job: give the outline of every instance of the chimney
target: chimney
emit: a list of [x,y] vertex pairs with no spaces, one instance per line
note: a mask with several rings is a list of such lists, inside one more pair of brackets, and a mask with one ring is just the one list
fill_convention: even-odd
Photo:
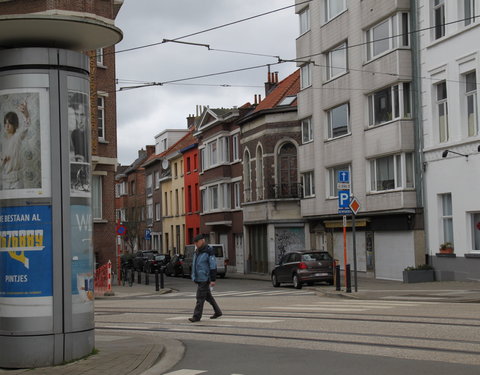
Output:
[[148,157],[154,154],[155,154],[155,145],[147,145],[146,148],[146,156]]
[[257,105],[258,103],[257,93],[256,95],[255,93],[254,98],[254,105]]
[[267,82],[265,82],[265,96],[268,96],[276,87],[278,83],[278,72],[273,73],[269,72],[268,71],[267,78]]
[[195,125],[195,121],[196,117],[192,114],[187,117],[187,127],[189,130],[193,128]]

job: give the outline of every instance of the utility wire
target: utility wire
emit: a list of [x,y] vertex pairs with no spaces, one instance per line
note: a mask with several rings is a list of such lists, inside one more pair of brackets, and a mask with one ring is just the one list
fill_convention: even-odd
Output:
[[160,42],[152,43],[130,48],[116,51],[111,53],[122,53],[150,47],[167,43],[167,42],[176,41],[208,32],[216,30],[222,28],[230,26],[247,21],[264,16],[297,6],[303,4],[308,3],[313,0],[307,0],[300,3],[295,4],[279,8],[242,19],[224,24],[206,29],[179,37],[172,39],[165,39]]

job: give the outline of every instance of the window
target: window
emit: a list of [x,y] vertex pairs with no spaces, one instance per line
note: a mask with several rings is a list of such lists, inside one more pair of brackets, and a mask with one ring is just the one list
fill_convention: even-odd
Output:
[[233,161],[236,161],[240,159],[239,156],[239,144],[238,139],[239,141],[239,137],[238,135],[234,135],[232,138],[233,157]]
[[209,159],[209,164],[210,166],[215,165],[218,163],[217,150],[217,142],[215,141],[208,144],[208,148],[209,154],[208,153]]
[[156,203],[155,206],[155,217],[156,221],[160,221],[161,219],[161,205],[160,203]]
[[96,49],[96,60],[97,66],[104,66],[104,55],[103,48],[98,48],[100,49]]
[[187,157],[186,162],[186,172],[189,173],[191,172],[191,161],[190,157]]
[[146,177],[146,190],[147,196],[151,196],[153,192],[152,185],[153,187],[153,176],[152,174],[148,174]]
[[465,75],[465,87],[466,105],[468,132],[469,137],[478,135],[478,116],[477,95],[476,72],[474,71]]
[[173,168],[173,176],[175,179],[178,178],[178,163],[174,163]]
[[311,79],[312,81],[311,74],[311,66],[309,62],[301,67],[301,72],[300,70],[301,76],[301,89],[304,89],[310,86],[311,86]]
[[299,13],[300,36],[301,35],[305,33],[310,30],[310,12],[308,7],[304,9]]
[[102,219],[102,176],[98,175],[92,175],[92,211],[93,219]]
[[193,165],[194,172],[195,171],[197,171],[198,167],[198,158],[197,154],[194,154]]
[[403,154],[392,155],[376,159],[370,161],[370,165],[371,191],[384,191],[405,188],[414,188],[414,180],[413,153],[407,153]]
[[98,136],[99,140],[105,140],[105,96],[100,94],[98,94],[97,101],[97,122]]
[[164,195],[164,216],[168,216],[168,192],[165,192]]
[[203,170],[214,167],[220,164],[230,162],[230,150],[229,137],[220,137],[206,144],[206,148],[201,150],[202,160],[202,166]]
[[338,195],[337,183],[338,181],[338,175],[339,171],[350,171],[350,165],[342,165],[331,168],[328,169],[329,191],[328,193],[329,197],[337,197]]
[[465,25],[467,26],[475,22],[476,22],[475,16],[476,8],[475,4],[475,0],[463,0],[464,2],[464,11]]
[[295,95],[288,95],[290,96],[286,96],[276,105],[279,106],[290,106],[297,98],[297,96]]
[[370,60],[388,51],[401,47],[409,47],[409,13],[398,13],[374,26],[366,32],[367,45],[367,60]]
[[146,219],[149,220],[153,220],[154,216],[153,207],[153,199],[151,198],[147,198],[146,203]]
[[311,118],[306,118],[308,119],[304,119],[301,121],[302,133],[302,143],[304,144],[313,141],[313,131]]
[[175,189],[175,204],[176,212],[176,216],[179,216],[180,214],[179,193],[178,189]]
[[160,185],[160,173],[158,172],[154,172],[155,189],[159,189]]
[[439,143],[447,142],[449,138],[448,117],[447,89],[446,83],[445,81],[435,85],[436,96],[437,116],[439,136]]
[[127,186],[125,181],[118,183],[115,186],[115,197],[118,198],[121,196],[126,195],[127,195]]
[[203,148],[200,150],[201,164],[201,171],[203,172],[206,168],[206,152],[205,148]]
[[346,103],[331,109],[327,112],[328,118],[328,138],[331,139],[350,133],[349,114],[349,105]]
[[251,173],[250,158],[250,154],[247,149],[245,152],[244,159],[244,201],[246,202],[250,202],[251,200]]
[[192,186],[190,185],[188,186],[187,187],[187,212],[190,213],[192,212]]
[[328,21],[332,19],[345,10],[346,10],[346,0],[325,0],[325,7],[326,21]]
[[433,9],[434,13],[434,39],[438,39],[444,36],[445,34],[445,0],[434,0],[434,5]]
[[372,126],[377,125],[400,118],[411,118],[411,104],[410,83],[405,82],[378,91],[368,96],[369,120],[369,125]]
[[221,184],[213,185],[207,187],[201,191],[202,195],[202,204],[203,212],[207,213],[211,211],[215,211],[227,209],[231,209],[230,194],[230,185],[225,183]]
[[136,180],[132,180],[130,183],[130,195],[135,195],[136,191],[135,186],[136,186],[135,181]]
[[452,205],[452,197],[450,192],[445,194],[440,194],[441,214],[441,223],[442,227],[443,243],[449,242],[453,244],[454,242],[453,226]]
[[332,50],[327,53],[326,57],[327,81],[341,75],[347,72],[347,43],[344,43]]
[[315,194],[314,179],[314,175],[313,171],[309,171],[311,172],[307,172],[302,175],[303,188],[303,192],[304,198],[311,197],[313,197]]
[[264,196],[264,183],[263,162],[263,154],[262,150],[260,146],[257,147],[256,160],[256,192],[257,200],[263,200]]
[[236,209],[241,207],[241,199],[240,184],[241,183],[237,182],[233,184],[234,188],[234,208]]
[[471,215],[472,219],[472,249],[478,251],[480,251],[480,213],[474,213]]

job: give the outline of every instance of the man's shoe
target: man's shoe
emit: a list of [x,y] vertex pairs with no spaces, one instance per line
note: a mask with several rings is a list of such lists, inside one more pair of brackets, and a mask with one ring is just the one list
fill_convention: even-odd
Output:
[[222,316],[224,314],[220,313],[216,313],[209,318],[211,319],[216,319]]
[[200,321],[200,319],[192,317],[193,318],[188,318],[189,321],[193,323],[196,322]]

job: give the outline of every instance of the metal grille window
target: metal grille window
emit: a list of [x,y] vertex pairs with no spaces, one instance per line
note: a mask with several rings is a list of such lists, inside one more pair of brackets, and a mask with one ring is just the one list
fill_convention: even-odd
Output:
[[468,132],[469,137],[478,135],[478,114],[477,97],[477,93],[476,72],[474,71],[465,75],[465,89],[467,118]]

